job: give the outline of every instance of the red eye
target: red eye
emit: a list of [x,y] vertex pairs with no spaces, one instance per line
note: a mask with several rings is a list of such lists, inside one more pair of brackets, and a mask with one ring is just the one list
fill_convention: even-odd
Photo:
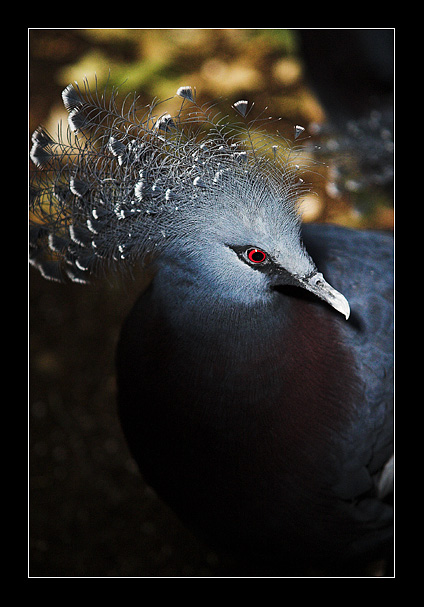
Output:
[[259,249],[255,248],[251,248],[246,251],[247,256],[249,260],[253,263],[258,264],[263,262],[266,260],[267,256],[265,252]]

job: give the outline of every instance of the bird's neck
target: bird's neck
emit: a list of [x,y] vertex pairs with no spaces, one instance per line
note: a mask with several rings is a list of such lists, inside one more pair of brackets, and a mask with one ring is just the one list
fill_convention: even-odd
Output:
[[289,299],[271,291],[260,294],[252,300],[232,298],[230,293],[217,292],[206,284],[202,284],[201,280],[187,276],[174,276],[167,272],[157,274],[154,281],[152,295],[154,302],[175,332],[185,339],[193,338],[198,342],[200,335],[203,340],[212,340],[226,333],[229,340],[231,335],[237,342],[243,335],[243,342],[247,342],[251,336],[254,340],[258,334],[264,335],[282,325],[290,314],[291,303]]
[[[261,376],[261,385],[267,385],[271,392],[285,390],[299,378],[299,369],[310,368],[310,383],[321,384],[326,381],[333,361],[345,357],[339,332],[343,330],[341,319],[337,313],[315,297],[305,297],[303,290],[292,287],[290,291],[269,291],[267,296],[248,304],[230,300],[192,284],[190,280],[166,281],[166,275],[157,275],[154,281],[149,303],[155,311],[161,331],[168,336],[167,343],[175,346],[175,352],[169,353],[176,374],[186,375],[188,370],[196,369],[196,373],[201,375],[204,381],[218,382],[223,389],[227,383],[231,393],[236,385],[241,390],[256,389],[258,383],[255,378]],[[280,381],[281,369],[286,369],[286,379],[283,387]]]
[[[270,403],[281,400],[281,387],[279,379],[286,357],[293,357],[293,349],[287,346],[293,337],[291,327],[294,310],[290,298],[276,293],[249,305],[219,297],[211,291],[207,296],[203,292],[183,283],[173,284],[171,293],[161,282],[155,279],[151,294],[153,307],[159,319],[160,331],[166,336],[167,360],[167,370],[173,374],[173,402],[177,399],[177,394],[181,393],[180,411],[185,407],[192,407],[190,416],[204,415],[206,400],[216,407],[221,407],[223,416],[236,403],[243,403],[246,410],[251,410],[252,418],[268,407]],[[203,405],[196,404],[197,385],[201,386]],[[219,423],[219,415],[216,411],[215,423]],[[258,388],[265,385],[266,389],[258,393]],[[191,378],[189,387],[186,382],[187,376]],[[190,396],[186,396],[193,387],[194,393]]]

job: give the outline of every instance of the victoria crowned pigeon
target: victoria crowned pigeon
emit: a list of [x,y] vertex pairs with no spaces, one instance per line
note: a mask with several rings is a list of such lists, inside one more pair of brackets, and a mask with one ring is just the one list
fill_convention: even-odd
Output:
[[284,575],[308,571],[334,571],[390,556],[392,541],[392,454],[393,238],[384,232],[355,230],[329,225],[301,224],[297,205],[307,187],[303,180],[296,146],[277,135],[270,137],[260,127],[260,119],[250,120],[252,106],[244,99],[233,104],[234,122],[196,101],[195,90],[185,85],[176,91],[182,105],[174,116],[162,111],[157,101],[140,113],[136,98],[118,107],[114,90],[110,98],[85,86],[69,85],[62,93],[69,114],[67,135],[55,138],[41,127],[34,132],[31,158],[36,167],[31,185],[30,261],[47,279],[85,282],[107,270],[145,264],[155,275],[124,324],[117,349],[118,404],[122,426],[131,452],[146,480],[190,529],[219,552],[237,561],[257,565],[256,571]]

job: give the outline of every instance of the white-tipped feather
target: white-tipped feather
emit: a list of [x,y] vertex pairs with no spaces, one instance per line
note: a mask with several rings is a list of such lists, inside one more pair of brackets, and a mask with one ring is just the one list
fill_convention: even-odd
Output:
[[193,102],[195,101],[195,95],[191,86],[182,86],[177,90],[176,95]]
[[246,100],[239,100],[233,104],[234,110],[235,108],[237,112],[244,117],[246,116],[248,107],[248,101]]
[[[84,92],[76,85],[68,85],[61,95],[68,113],[69,133],[55,140],[43,129],[37,129],[33,136],[32,160],[36,166],[31,187],[33,217],[45,227],[47,232],[68,238],[70,246],[57,252],[57,266],[75,267],[78,280],[116,263],[124,265],[143,262],[165,254],[175,245],[197,239],[205,228],[220,230],[224,214],[226,230],[233,223],[251,221],[251,217],[267,215],[273,233],[288,224],[299,223],[295,205],[301,193],[307,189],[298,179],[293,162],[293,149],[281,137],[272,137],[261,131],[256,123],[236,122],[248,115],[253,107],[244,100],[236,101],[234,121],[222,118],[208,107],[197,105],[192,87],[181,86],[175,94],[182,99],[181,109],[174,117],[167,113],[155,114],[158,104],[139,109],[135,102],[120,108],[117,103],[117,93],[113,90],[110,96],[93,91],[84,82]],[[81,258],[89,246],[91,264]],[[39,248],[45,247],[45,236],[39,236]],[[126,246],[128,232],[132,234],[131,247]],[[91,244],[86,233],[97,239]],[[275,143],[278,138],[278,155]]]

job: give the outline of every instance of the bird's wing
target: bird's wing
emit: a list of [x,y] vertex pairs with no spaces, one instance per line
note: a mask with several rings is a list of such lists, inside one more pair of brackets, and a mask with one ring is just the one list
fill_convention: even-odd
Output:
[[381,496],[388,494],[393,476],[393,463],[391,459],[393,452],[393,329],[394,325],[393,310],[393,237],[390,233],[375,231],[358,231],[332,225],[305,224],[302,231],[305,247],[326,279],[348,299],[351,309],[351,317],[341,325],[344,341],[352,352],[359,380],[362,384],[361,401],[357,403],[357,414],[348,436],[344,438],[344,466],[348,472],[337,488],[337,493],[347,499],[357,498],[364,488],[372,484],[374,495]]

